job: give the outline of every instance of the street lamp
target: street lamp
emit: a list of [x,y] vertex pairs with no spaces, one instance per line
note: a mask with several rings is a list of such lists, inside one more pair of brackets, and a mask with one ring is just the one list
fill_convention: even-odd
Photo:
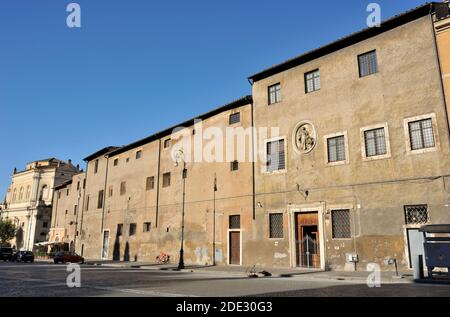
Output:
[[185,204],[185,180],[187,175],[186,164],[184,157],[184,152],[180,149],[175,152],[175,166],[178,166],[178,161],[181,159],[183,162],[183,167],[182,174],[183,184],[182,205],[182,213],[181,234],[181,243],[179,259],[178,270],[184,269],[185,268],[184,261],[184,226]]

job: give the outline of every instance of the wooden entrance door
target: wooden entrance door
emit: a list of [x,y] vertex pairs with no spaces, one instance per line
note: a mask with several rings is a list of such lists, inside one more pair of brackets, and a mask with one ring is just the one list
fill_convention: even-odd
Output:
[[229,263],[232,264],[240,265],[240,232],[238,231],[232,231],[230,232],[229,233]]
[[318,212],[307,212],[305,213],[295,213],[296,252],[297,258],[297,266],[312,268],[320,268],[320,246],[318,224]]

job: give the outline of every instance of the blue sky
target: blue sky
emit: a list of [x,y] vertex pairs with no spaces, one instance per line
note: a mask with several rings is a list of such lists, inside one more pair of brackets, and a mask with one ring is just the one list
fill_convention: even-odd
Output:
[[[13,168],[23,169],[26,162],[49,157],[56,157],[66,160],[70,158],[83,166],[82,158],[104,146],[126,144],[238,98],[252,92],[246,77],[256,72],[365,27],[367,4],[373,1],[229,0],[167,0],[163,1],[135,0],[80,0],[82,28],[72,30],[66,26],[66,5],[72,1],[50,0],[1,0],[0,8],[0,200],[4,197]],[[423,3],[415,0],[377,0],[382,8],[382,18],[385,19]]]

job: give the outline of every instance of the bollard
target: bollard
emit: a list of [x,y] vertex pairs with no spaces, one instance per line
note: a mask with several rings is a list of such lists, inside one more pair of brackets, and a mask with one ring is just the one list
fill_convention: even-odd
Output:
[[419,256],[415,257],[413,262],[414,278],[415,280],[422,279],[424,278],[423,267],[423,255],[417,255]]

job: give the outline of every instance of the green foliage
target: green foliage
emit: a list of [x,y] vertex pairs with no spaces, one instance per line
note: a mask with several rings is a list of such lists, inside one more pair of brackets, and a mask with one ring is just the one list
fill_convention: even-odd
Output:
[[10,240],[15,237],[17,229],[14,223],[9,219],[0,219],[0,245],[7,244],[9,240]]

